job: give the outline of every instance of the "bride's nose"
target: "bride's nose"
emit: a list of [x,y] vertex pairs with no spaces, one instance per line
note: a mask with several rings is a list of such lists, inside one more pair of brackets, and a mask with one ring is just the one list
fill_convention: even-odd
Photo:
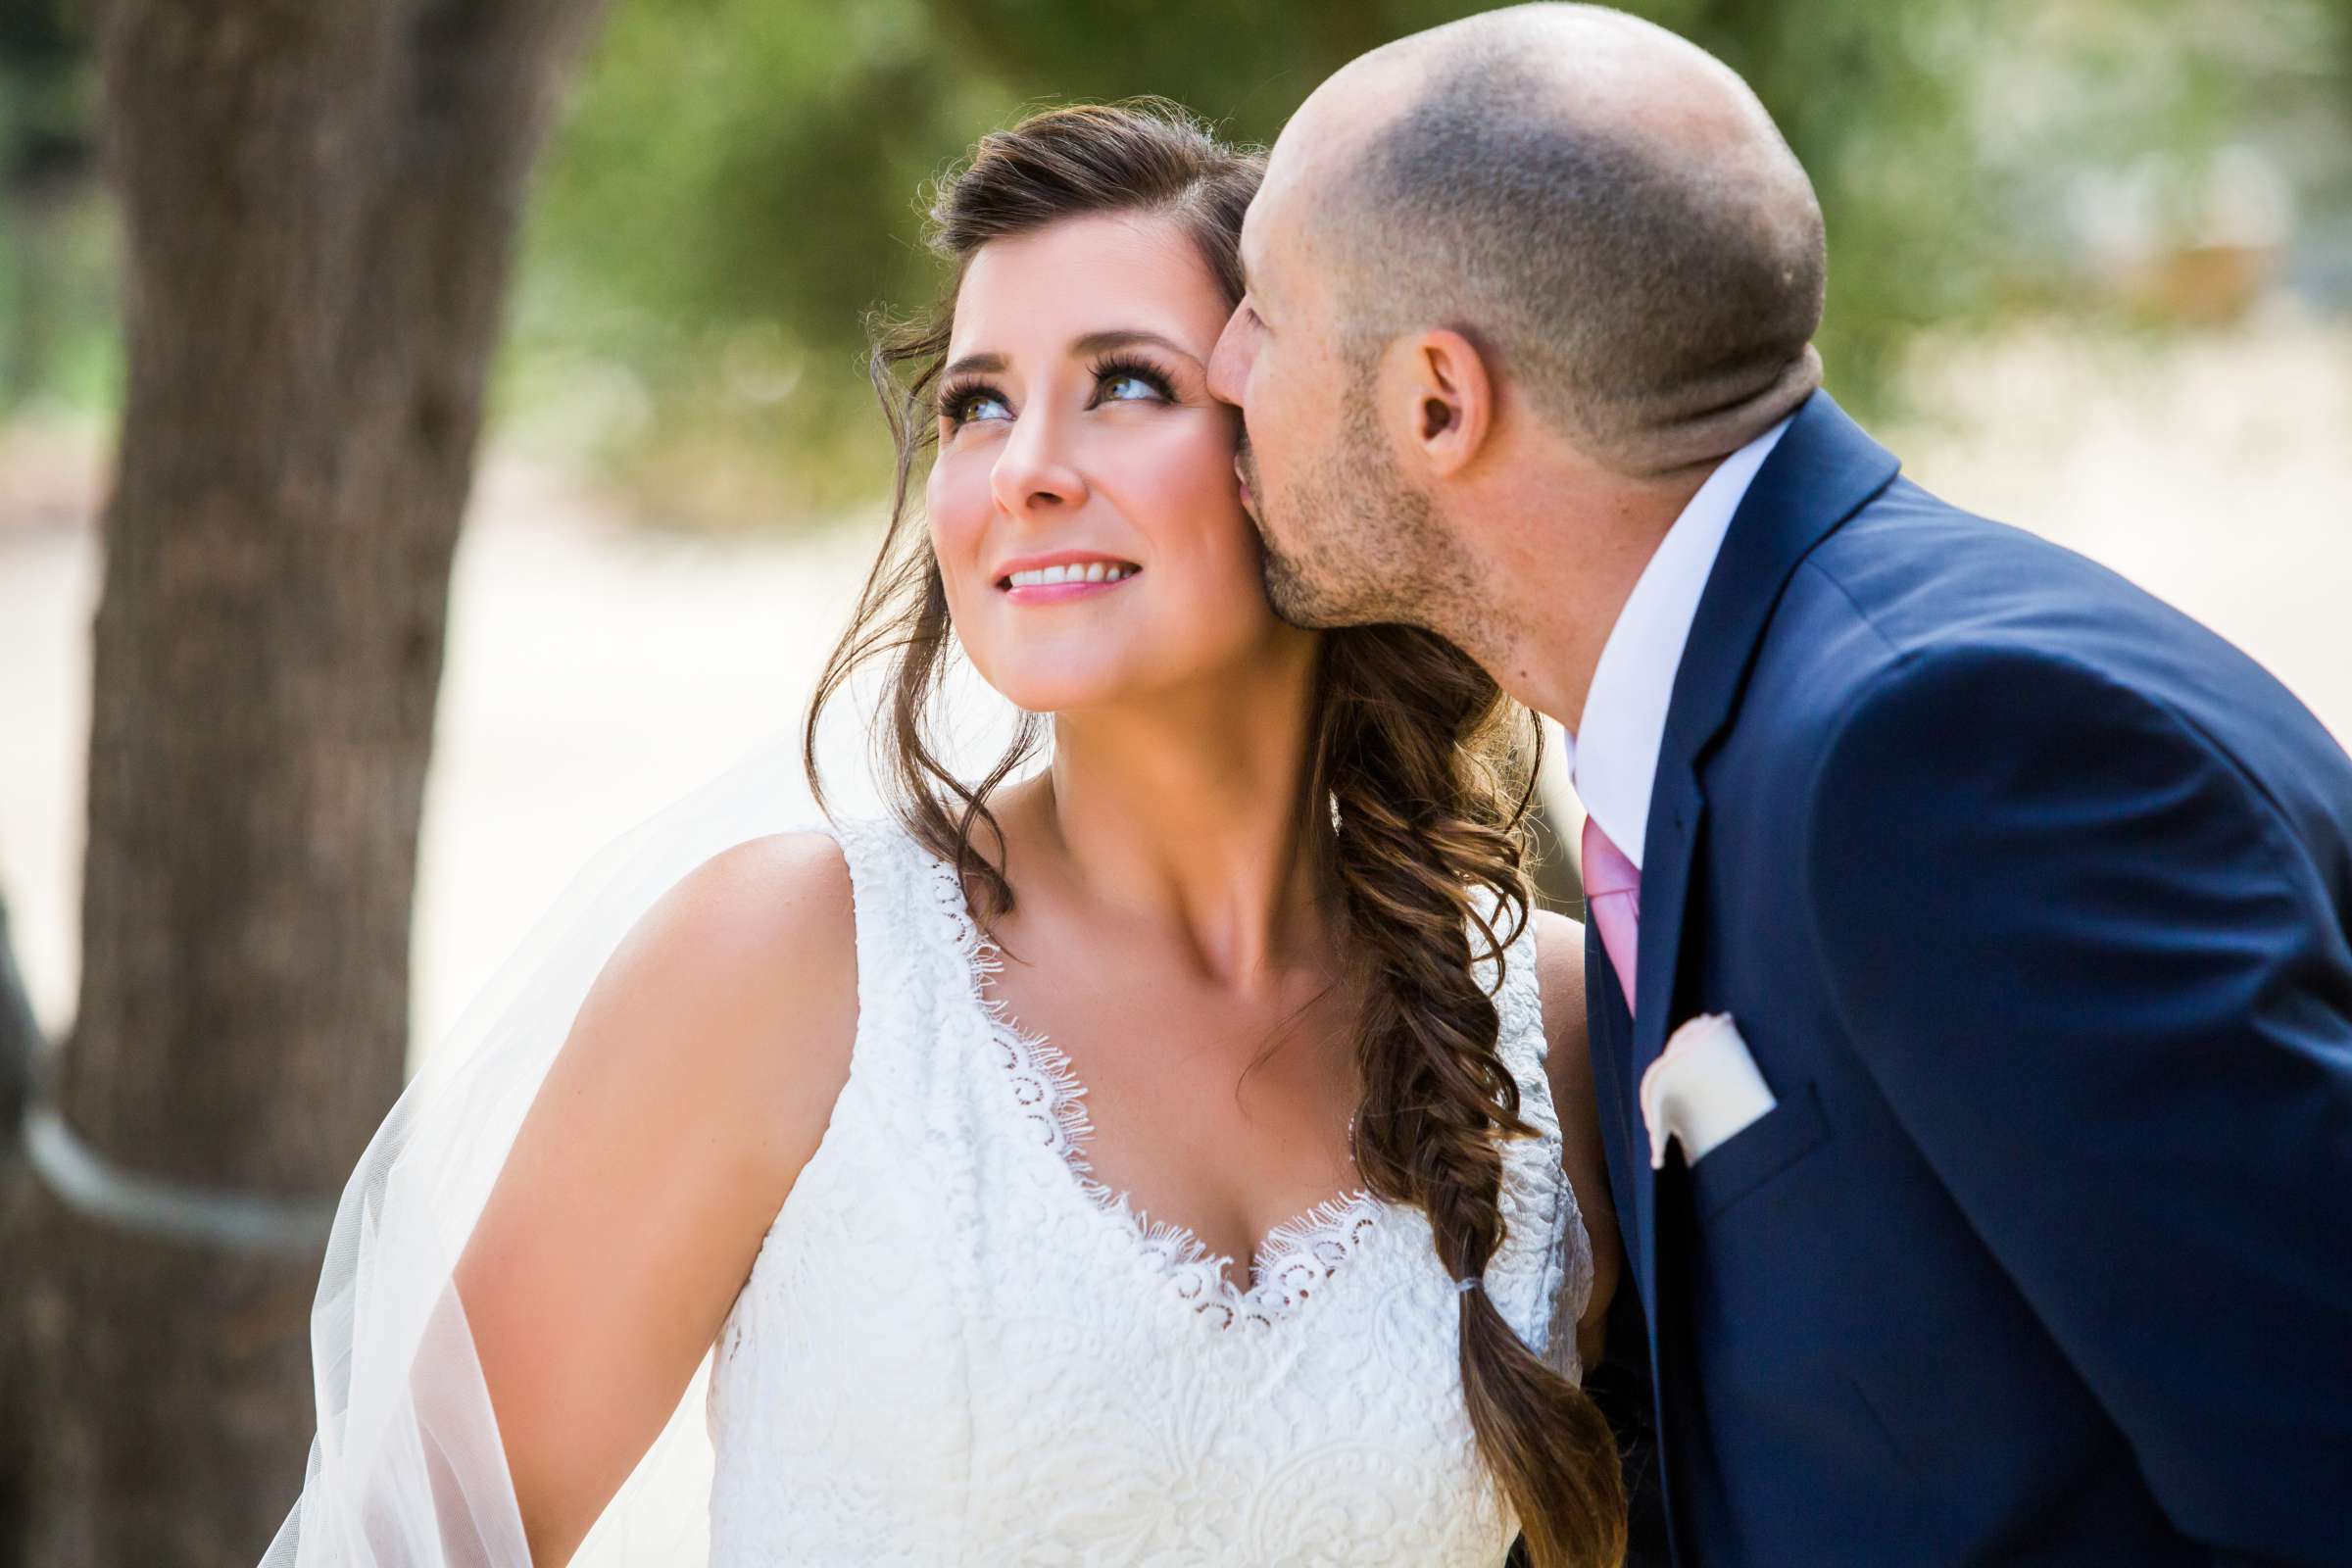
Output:
[[1063,449],[1067,434],[1065,423],[1035,408],[1014,422],[991,471],[992,496],[997,507],[1009,515],[1022,516],[1042,512],[1074,510],[1086,500],[1086,482]]

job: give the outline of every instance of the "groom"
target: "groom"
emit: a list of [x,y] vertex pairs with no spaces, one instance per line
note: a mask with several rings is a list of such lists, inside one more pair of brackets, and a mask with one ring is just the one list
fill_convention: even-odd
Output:
[[1602,8],[1540,5],[1484,15],[1376,51],[1319,88],[1282,135],[1244,235],[1248,294],[1216,351],[1211,384],[1247,414],[1246,473],[1276,607],[1303,625],[1409,620],[1450,638],[1569,732],[1585,831],[1592,1046],[1617,1213],[1642,1308],[1611,1345],[1652,1384],[1666,1547],[1680,1564],[2352,1562],[2352,761],[2274,678],[2211,633],[2094,564],[1923,492],[1818,386],[1825,260],[1821,215],[1803,171],[1739,77],[1676,36]]

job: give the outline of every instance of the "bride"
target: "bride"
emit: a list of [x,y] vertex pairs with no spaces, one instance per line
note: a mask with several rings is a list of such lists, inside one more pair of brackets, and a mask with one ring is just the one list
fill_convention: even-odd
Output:
[[[1618,1268],[1585,1055],[1580,932],[1529,907],[1520,861],[1533,723],[1448,645],[1404,628],[1304,632],[1273,616],[1235,466],[1238,416],[1206,392],[1204,363],[1239,293],[1236,242],[1260,167],[1161,105],[1050,111],[983,140],[933,209],[956,281],[935,316],[888,335],[875,361],[901,447],[891,533],[808,720],[858,670],[878,667],[888,692],[872,740],[893,799],[888,818],[771,833],[752,790],[610,871],[482,1004],[455,1064],[411,1086],[347,1190],[314,1322],[321,1432],[271,1564],[560,1564],[598,1555],[616,1514],[655,1507],[646,1455],[678,1431],[708,1358],[709,1558],[720,1566],[975,1563],[1497,1564],[1519,1531],[1541,1568],[1616,1561],[1624,1525],[1608,1429],[1579,1389]],[[977,783],[951,773],[933,737],[951,643],[1026,716],[1013,749]],[[919,524],[908,493],[930,454]]]

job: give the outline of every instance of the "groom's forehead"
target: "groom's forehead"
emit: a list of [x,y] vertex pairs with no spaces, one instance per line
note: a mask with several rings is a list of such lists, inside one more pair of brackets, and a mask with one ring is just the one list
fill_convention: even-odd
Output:
[[1354,62],[1317,88],[1294,115],[1276,140],[1259,192],[1243,226],[1244,265],[1264,261],[1277,246],[1287,255],[1319,239],[1316,216],[1329,194],[1372,152],[1380,131],[1407,110],[1427,75],[1419,60],[1383,51]]
[[1280,293],[1280,230],[1286,220],[1284,214],[1285,191],[1279,185],[1262,185],[1245,214],[1237,247],[1245,288],[1256,297],[1261,305],[1270,303]]
[[1292,165],[1290,172],[1276,175],[1272,170],[1245,217],[1240,239],[1240,257],[1247,285],[1262,298],[1276,298],[1312,276],[1316,269],[1340,256],[1326,255],[1345,240],[1319,218],[1330,178],[1345,172],[1327,159],[1318,158]]
[[1305,219],[1320,182],[1330,177],[1329,157],[1316,150],[1302,149],[1285,158],[1279,148],[1245,218],[1241,237],[1242,262],[1253,274],[1280,252],[1307,239]]
[[1264,267],[1265,192],[1261,189],[1245,214],[1238,243],[1239,257],[1246,287],[1254,291],[1262,286]]

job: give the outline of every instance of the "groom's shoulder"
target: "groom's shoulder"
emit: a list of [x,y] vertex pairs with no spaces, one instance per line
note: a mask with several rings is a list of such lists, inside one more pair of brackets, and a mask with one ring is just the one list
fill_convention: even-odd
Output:
[[1823,540],[1801,564],[1785,608],[1799,636],[1817,632],[1826,616],[1865,630],[1846,644],[1856,662],[1978,670],[1993,681],[2039,671],[2058,679],[2079,678],[2155,695],[2223,685],[2248,692],[2278,685],[2256,662],[2204,625],[2116,572],[2050,539],[1954,506],[1902,478]]
[[1966,511],[1902,478],[1891,484],[1809,553],[1798,570],[1872,627],[1897,654],[1927,649],[1964,635],[1984,639],[2014,637],[2030,646],[2047,646],[2058,627],[2177,613],[2113,571],[2047,538]]
[[1747,700],[1772,711],[1775,728],[1808,730],[1824,740],[1852,706],[1895,679],[1934,665],[1995,671],[2010,661],[2067,662],[2082,656],[2066,623],[2115,618],[2126,612],[2115,590],[2126,585],[2079,556],[2016,528],[1963,511],[1899,478],[1818,543],[1798,564],[1771,613]]
[[2109,569],[2048,539],[1958,509],[1906,479],[1898,479],[1821,541],[1799,564],[1773,616],[1755,676],[1777,722],[1829,741],[1863,704],[1925,702],[1947,726],[1970,710],[2019,732],[2040,715],[2060,725],[2080,724],[2086,708],[2108,714],[2139,713],[2147,724],[2181,728],[2266,771],[2271,766],[2341,760],[2314,717],[2261,665],[2213,631]]
[[2258,662],[2209,628],[2111,570],[2048,539],[1970,514],[1904,480],[1891,486],[1810,552],[1792,580],[1770,639],[1782,645],[1789,689],[1819,694],[1801,700],[1823,751],[1847,749],[1858,733],[1884,730],[1924,754],[2006,754],[2033,747],[2036,734],[2061,738],[2074,755],[2157,746],[2188,753],[2294,795],[2278,781],[2319,777],[2352,784],[2352,765],[2314,715]]

